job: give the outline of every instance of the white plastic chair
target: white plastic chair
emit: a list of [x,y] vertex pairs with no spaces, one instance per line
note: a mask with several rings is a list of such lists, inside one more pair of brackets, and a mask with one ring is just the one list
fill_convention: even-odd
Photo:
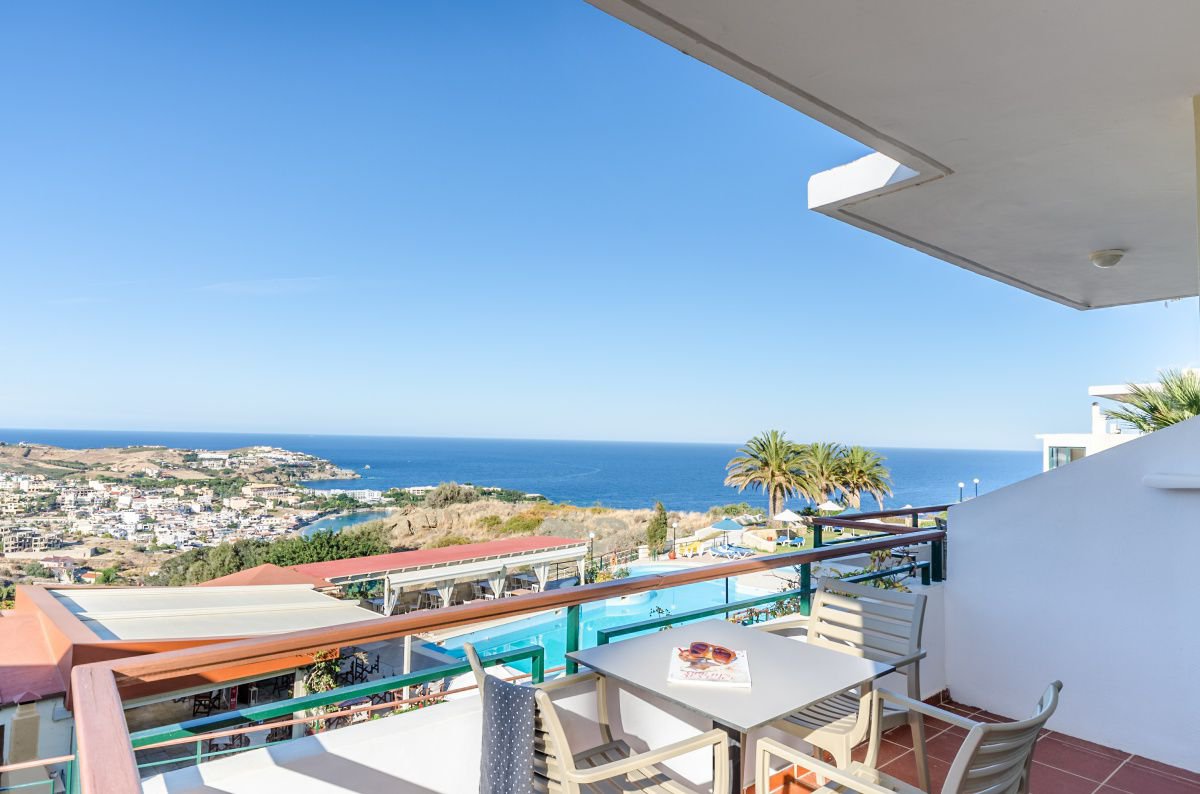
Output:
[[863,762],[852,762],[845,768],[838,768],[812,758],[769,738],[758,740],[756,747],[756,791],[769,791],[771,758],[783,759],[788,765],[799,765],[827,779],[829,783],[818,790],[818,794],[857,792],[861,794],[924,794],[928,787],[917,788],[877,769],[882,734],[879,717],[884,706],[890,703],[914,713],[924,714],[967,730],[967,734],[949,769],[941,794],[1028,794],[1035,744],[1040,732],[1057,707],[1062,682],[1055,681],[1045,690],[1031,719],[1005,723],[976,722],[930,705],[883,690],[876,690],[871,699],[875,718],[867,754]]
[[[919,661],[927,654],[920,648],[927,596],[899,591],[882,589],[825,577],[819,582],[809,617],[763,625],[762,629],[786,635],[800,629],[806,630],[806,643],[894,666],[897,672],[905,677],[908,697],[920,701]],[[870,725],[870,687],[858,692],[844,692],[793,714],[773,725],[831,754],[837,767],[845,768],[850,764],[852,749],[866,739]],[[912,731],[919,780],[922,786],[928,788],[928,765],[925,749],[924,725],[919,715],[895,704],[888,704],[881,713],[881,730],[886,731],[907,723]]]
[[[694,794],[695,789],[677,783],[658,764],[708,747],[712,748],[714,774],[712,792],[723,794],[729,791],[731,773],[728,735],[718,728],[645,753],[635,754],[625,741],[613,739],[608,715],[605,678],[595,673],[581,673],[534,685],[537,711],[535,727],[535,790],[567,794],[622,792],[652,792],[656,794]],[[551,693],[574,687],[585,682],[594,682],[602,744],[573,753],[551,698]],[[482,695],[486,672],[473,645],[464,642],[463,647]]]

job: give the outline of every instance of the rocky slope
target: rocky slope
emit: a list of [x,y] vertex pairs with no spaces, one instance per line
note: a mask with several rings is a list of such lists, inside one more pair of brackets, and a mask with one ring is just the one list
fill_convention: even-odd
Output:
[[[628,510],[592,507],[588,508],[542,503],[511,504],[494,500],[482,500],[439,508],[412,506],[395,510],[382,521],[395,547],[418,548],[455,543],[478,542],[519,535],[550,535],[586,539],[592,531],[596,534],[596,553],[633,547],[645,542],[645,531],[654,511],[650,509]],[[699,512],[669,512],[668,522],[679,522],[678,535],[682,537],[712,523],[712,519]]]

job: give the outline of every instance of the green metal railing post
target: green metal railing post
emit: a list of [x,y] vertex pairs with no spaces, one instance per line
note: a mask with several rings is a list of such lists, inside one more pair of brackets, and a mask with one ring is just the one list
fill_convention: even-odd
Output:
[[934,582],[940,582],[944,581],[943,558],[943,542],[940,540],[931,541],[931,577]]
[[[811,563],[801,563],[800,570],[800,586],[801,594],[800,613],[805,616],[811,615],[812,584],[811,579]],[[823,545],[822,526],[818,523],[812,523],[813,539],[813,549],[819,548]]]
[[[576,604],[567,607],[566,624],[566,645],[565,650],[567,654],[579,650],[581,645],[581,605]],[[566,674],[570,675],[577,672],[578,666],[574,661],[568,658],[565,663]]]
[[809,616],[811,612],[811,563],[802,563],[800,567],[800,613],[805,616]]

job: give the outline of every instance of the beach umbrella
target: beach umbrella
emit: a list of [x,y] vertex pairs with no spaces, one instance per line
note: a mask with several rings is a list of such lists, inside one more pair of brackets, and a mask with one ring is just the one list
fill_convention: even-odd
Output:
[[816,507],[819,512],[826,513],[838,513],[843,512],[846,508],[830,500],[828,500]]
[[731,518],[726,518],[710,526],[711,529],[722,531],[723,535],[723,541],[724,545],[728,545],[726,532],[731,531],[741,531],[743,528],[741,524]]
[[786,509],[774,516],[773,520],[780,522],[784,524],[787,532],[787,537],[790,542],[793,535],[793,524],[798,524],[803,522],[803,518],[792,510]]

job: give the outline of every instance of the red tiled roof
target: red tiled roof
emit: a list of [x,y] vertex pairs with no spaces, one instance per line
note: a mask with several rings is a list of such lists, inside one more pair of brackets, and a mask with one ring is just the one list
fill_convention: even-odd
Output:
[[584,544],[587,540],[548,536],[530,536],[502,539],[493,541],[354,558],[293,566],[293,570],[327,580],[382,571],[393,571],[422,566],[459,562],[498,556],[551,550],[567,546]]
[[257,586],[302,584],[317,587],[327,587],[328,583],[324,579],[289,568],[267,563],[204,582],[198,586]]
[[37,614],[20,612],[5,612],[0,614],[0,668],[0,705],[37,700],[65,692],[66,688],[57,664],[58,659],[51,649],[40,620]]

